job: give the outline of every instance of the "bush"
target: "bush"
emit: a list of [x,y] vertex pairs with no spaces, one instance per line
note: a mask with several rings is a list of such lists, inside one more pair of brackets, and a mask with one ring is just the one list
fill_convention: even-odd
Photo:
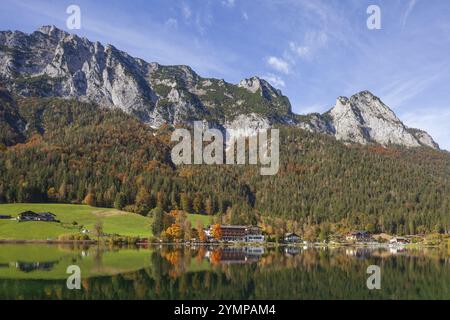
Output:
[[74,241],[75,239],[75,235],[73,234],[63,234],[58,237],[59,242],[60,241]]
[[59,242],[60,241],[89,241],[90,239],[88,235],[84,234],[63,234],[58,237]]

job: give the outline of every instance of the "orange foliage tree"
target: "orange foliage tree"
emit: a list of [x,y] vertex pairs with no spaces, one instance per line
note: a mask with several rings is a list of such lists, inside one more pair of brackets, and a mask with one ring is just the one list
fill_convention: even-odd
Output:
[[216,240],[220,240],[222,237],[222,232],[220,224],[216,224],[212,226],[212,235]]

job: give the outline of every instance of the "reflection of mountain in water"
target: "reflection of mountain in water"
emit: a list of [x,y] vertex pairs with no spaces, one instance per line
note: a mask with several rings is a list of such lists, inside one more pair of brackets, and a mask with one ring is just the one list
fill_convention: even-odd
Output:
[[36,271],[51,271],[58,262],[57,261],[47,262],[21,262],[19,261],[15,263],[16,268],[23,272],[27,272],[25,273]]

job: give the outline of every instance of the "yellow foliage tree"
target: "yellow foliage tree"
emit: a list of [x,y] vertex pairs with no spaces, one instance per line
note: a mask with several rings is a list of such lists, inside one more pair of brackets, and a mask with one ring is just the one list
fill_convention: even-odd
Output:
[[177,240],[182,239],[183,235],[183,230],[181,226],[179,224],[175,223],[170,226],[170,227],[166,229],[166,235],[175,240]]

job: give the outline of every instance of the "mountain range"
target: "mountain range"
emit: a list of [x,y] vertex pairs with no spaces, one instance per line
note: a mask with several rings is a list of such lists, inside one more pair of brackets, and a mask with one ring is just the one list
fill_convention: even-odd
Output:
[[[439,149],[438,145],[426,131],[406,127],[391,109],[369,91],[360,92],[350,97],[338,97],[336,103],[327,113],[300,115],[293,113],[289,99],[266,81],[257,77],[242,80],[239,84],[230,84],[223,80],[200,77],[189,66],[165,66],[135,58],[111,45],[103,45],[61,30],[53,26],[43,26],[31,34],[15,31],[0,31],[0,83],[6,92],[19,97],[54,97],[92,103],[105,108],[118,108],[156,129],[163,124],[176,125],[190,124],[197,120],[207,121],[211,126],[229,130],[235,135],[250,135],[257,130],[277,125],[288,125],[332,136],[347,143],[394,145],[409,147],[418,147],[422,146]],[[7,132],[13,133],[17,136],[26,135],[28,124],[13,107],[7,108],[6,103],[0,111],[0,121]]]

